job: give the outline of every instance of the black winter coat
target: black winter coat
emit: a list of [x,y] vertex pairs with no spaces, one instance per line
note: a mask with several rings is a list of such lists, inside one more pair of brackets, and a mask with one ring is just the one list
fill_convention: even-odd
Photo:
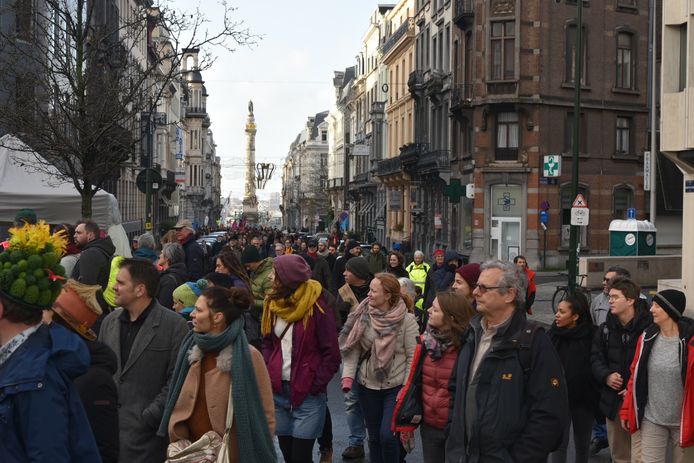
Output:
[[[530,346],[530,369],[525,376],[520,360],[519,338],[521,330],[527,326],[525,312],[516,309],[509,323],[500,327],[476,372],[477,384],[473,399],[468,404],[469,373],[479,341],[482,335],[481,316],[477,315],[472,319],[450,379],[449,388],[452,398],[447,428],[446,463],[519,462],[544,462],[548,455],[559,446],[569,421],[569,411],[566,386],[559,358],[547,334],[539,328],[535,333]],[[470,437],[466,432],[466,411],[474,413]]]
[[178,287],[186,282],[188,276],[188,272],[184,263],[180,262],[171,265],[166,269],[161,272],[159,287],[156,296],[156,298],[161,305],[172,310],[173,306],[173,291]]
[[333,267],[332,275],[333,279],[333,290],[336,291],[345,284],[344,275],[345,268],[346,262],[355,256],[346,251],[340,258],[337,258]]
[[196,281],[204,276],[205,272],[205,253],[203,249],[192,236],[182,245],[185,253],[185,263],[188,273],[188,281]]
[[397,278],[409,278],[409,275],[405,269],[401,266],[393,267],[389,265],[387,265],[385,271],[385,273],[389,273],[393,275]]
[[554,323],[547,333],[556,349],[563,367],[568,390],[569,404],[571,408],[581,407],[597,410],[598,394],[598,386],[591,373],[591,350],[595,328],[588,319],[588,323],[583,323],[571,329],[559,328]]
[[108,346],[98,341],[86,341],[91,357],[91,364],[87,373],[73,380],[84,407],[102,459],[103,463],[118,463],[119,450],[118,392],[113,377],[117,370],[117,359],[115,354]]
[[640,335],[652,322],[652,317],[648,310],[647,302],[641,298],[637,303],[634,318],[623,327],[617,317],[608,312],[606,320],[596,331],[594,335],[591,355],[592,371],[594,378],[598,382],[600,395],[599,411],[611,420],[617,420],[622,399],[615,390],[606,385],[606,378],[613,372],[619,373],[623,379],[623,389],[626,389],[630,376],[630,366],[634,355],[637,342]]
[[84,284],[93,285],[100,285],[104,291],[108,284],[111,267],[111,260],[115,251],[115,247],[110,237],[106,236],[105,238],[90,241],[82,250],[79,258],[70,277]]

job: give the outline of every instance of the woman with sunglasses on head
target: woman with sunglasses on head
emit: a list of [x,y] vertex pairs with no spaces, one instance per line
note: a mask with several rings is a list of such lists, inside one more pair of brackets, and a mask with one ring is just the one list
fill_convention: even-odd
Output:
[[312,271],[304,259],[297,254],[279,256],[273,261],[272,288],[265,299],[261,327],[263,339],[263,353],[271,379],[277,423],[276,432],[285,463],[308,463],[312,461],[314,441],[321,435],[326,417],[327,402],[326,393],[328,384],[339,367],[340,359],[334,313],[319,282],[311,279]]
[[560,302],[555,317],[555,321],[547,333],[556,349],[564,369],[568,393],[571,418],[569,426],[565,429],[563,439],[559,448],[550,455],[550,463],[566,463],[570,428],[573,427],[573,438],[577,463],[587,463],[590,456],[590,449],[592,426],[598,400],[598,389],[591,372],[591,349],[595,328],[592,323],[587,301],[582,294],[579,293]]
[[372,463],[400,463],[400,438],[391,431],[391,422],[398,393],[405,382],[414,357],[418,328],[413,314],[409,313],[400,293],[400,283],[392,274],[378,273],[371,282],[368,296],[348,317],[340,336],[340,346],[343,357],[342,390],[348,393],[355,379],[359,384],[359,399],[364,415],[369,437],[369,456]]
[[249,292],[236,288],[211,287],[205,290],[197,300],[191,316],[193,329],[186,337],[181,346],[170,382],[168,396],[159,432],[163,436],[168,435],[172,447],[181,449],[212,431],[221,436],[225,434],[230,393],[233,409],[233,419],[229,437],[229,461],[276,463],[276,456],[272,440],[275,424],[274,410],[270,380],[261,353],[249,345],[243,330],[243,313],[251,302]]
[[659,292],[654,296],[650,310],[654,322],[640,335],[631,367],[631,373],[620,415],[622,427],[633,434],[640,431],[641,441],[641,459],[642,463],[665,462],[667,453],[671,453],[673,463],[689,462],[694,461],[694,322],[683,315],[686,305],[686,295],[680,291],[671,289]]

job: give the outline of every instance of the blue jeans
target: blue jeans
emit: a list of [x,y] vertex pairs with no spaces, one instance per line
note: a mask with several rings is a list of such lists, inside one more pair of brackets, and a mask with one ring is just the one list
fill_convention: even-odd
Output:
[[594,421],[592,427],[592,433],[593,439],[607,440],[607,433],[606,426],[605,422],[601,423]]
[[400,463],[400,441],[398,435],[392,432],[391,426],[397,395],[402,386],[381,390],[375,390],[360,386],[359,391],[359,398],[363,410],[369,437],[369,455],[371,463]]
[[350,431],[349,441],[349,446],[363,446],[363,442],[366,436],[366,432],[363,413],[358,394],[359,388],[360,387],[356,380],[354,380],[351,390],[344,395],[345,411],[348,426]]

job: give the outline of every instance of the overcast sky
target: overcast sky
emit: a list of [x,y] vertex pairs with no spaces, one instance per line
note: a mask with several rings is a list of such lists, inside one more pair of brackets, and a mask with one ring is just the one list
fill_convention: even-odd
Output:
[[[371,16],[379,2],[366,0],[298,0],[291,2],[284,0],[230,0],[229,4],[236,7],[235,19],[243,20],[251,31],[264,37],[252,48],[238,48],[233,54],[220,49],[215,52],[218,56],[214,66],[202,73],[209,96],[207,106],[217,147],[217,153],[225,166],[222,170],[222,194],[242,198],[244,181],[245,138],[244,127],[246,122],[248,101],[253,100],[257,128],[256,145],[256,162],[271,162],[277,165],[272,179],[258,195],[263,200],[267,193],[281,190],[281,168],[291,143],[305,124],[307,117],[331,108],[334,98],[332,83],[333,72],[353,65]],[[213,22],[221,9],[214,0],[203,0],[200,7],[213,21],[209,28],[220,27]],[[192,1],[176,0],[175,4],[190,10]]]

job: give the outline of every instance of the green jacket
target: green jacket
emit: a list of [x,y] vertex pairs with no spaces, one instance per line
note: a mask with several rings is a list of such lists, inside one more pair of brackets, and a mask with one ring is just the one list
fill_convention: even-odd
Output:
[[252,290],[254,299],[253,308],[254,315],[258,317],[262,314],[265,296],[272,286],[272,283],[269,277],[269,275],[273,268],[273,257],[268,257],[263,260],[258,268],[250,276],[252,286]]
[[387,263],[387,259],[385,255],[381,252],[374,254],[373,252],[369,252],[366,258],[369,266],[370,272],[374,275],[384,271]]

